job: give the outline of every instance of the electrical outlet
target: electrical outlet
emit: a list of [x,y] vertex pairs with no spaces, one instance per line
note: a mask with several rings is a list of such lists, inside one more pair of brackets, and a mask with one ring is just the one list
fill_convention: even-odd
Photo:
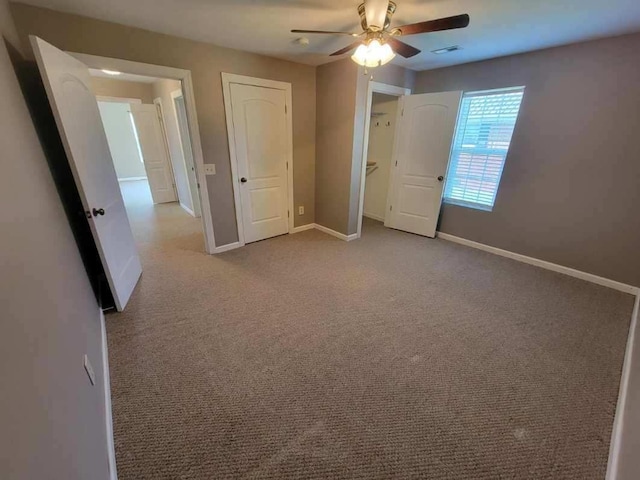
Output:
[[91,385],[95,385],[95,374],[87,355],[85,353],[84,358],[84,367],[87,374],[91,383]]
[[299,206],[299,215],[304,215],[304,206]]
[[204,164],[204,171],[205,175],[215,175],[216,173],[216,169],[215,164]]

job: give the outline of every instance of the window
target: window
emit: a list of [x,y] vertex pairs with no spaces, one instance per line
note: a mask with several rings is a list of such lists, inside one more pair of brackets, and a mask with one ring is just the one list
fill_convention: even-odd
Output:
[[491,211],[494,204],[499,184],[524,91],[524,86],[505,89],[465,93],[463,96],[454,139],[444,197],[445,202],[468,207]]

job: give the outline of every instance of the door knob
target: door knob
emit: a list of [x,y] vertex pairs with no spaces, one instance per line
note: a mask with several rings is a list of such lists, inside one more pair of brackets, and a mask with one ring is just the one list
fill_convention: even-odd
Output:
[[105,210],[102,208],[99,209],[93,208],[92,213],[93,211],[93,216],[95,217],[99,215],[103,215],[105,214]]
[[444,179],[444,177],[442,176],[438,176],[437,179],[438,181],[442,182]]
[[240,179],[241,183],[246,183],[247,181],[248,180],[244,177],[243,177]]

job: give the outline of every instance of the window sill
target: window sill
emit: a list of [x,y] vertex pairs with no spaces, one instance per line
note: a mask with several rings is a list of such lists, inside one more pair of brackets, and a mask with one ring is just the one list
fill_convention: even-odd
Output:
[[478,203],[461,201],[461,200],[450,199],[444,198],[443,201],[447,204],[478,210],[489,212],[493,211],[493,206]]

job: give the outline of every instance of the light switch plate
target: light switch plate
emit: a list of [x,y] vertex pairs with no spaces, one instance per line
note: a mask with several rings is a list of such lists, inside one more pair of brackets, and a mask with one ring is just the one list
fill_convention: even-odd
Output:
[[299,206],[299,215],[304,215],[304,206]]
[[215,175],[216,173],[216,171],[215,164],[204,164],[204,171],[205,175]]
[[92,367],[87,355],[85,353],[84,358],[84,367],[87,374],[92,385],[95,385],[95,374]]

